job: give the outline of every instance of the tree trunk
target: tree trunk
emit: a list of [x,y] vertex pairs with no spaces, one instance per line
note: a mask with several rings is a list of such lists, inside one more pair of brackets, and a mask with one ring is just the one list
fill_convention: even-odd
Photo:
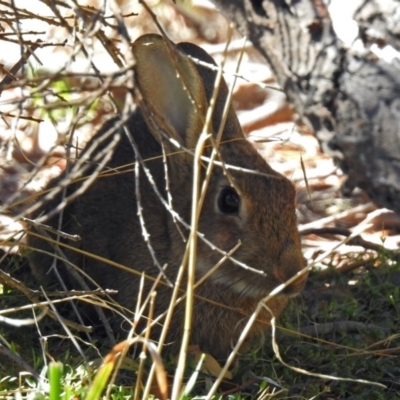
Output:
[[322,0],[302,0],[287,2],[280,0],[212,0],[235,24],[238,30],[249,39],[267,60],[274,72],[279,83],[303,120],[311,125],[324,151],[332,155],[347,176],[343,191],[348,193],[356,187],[363,188],[377,205],[390,208],[400,215],[400,62],[387,63],[369,51],[369,46],[375,43],[381,46],[389,44],[398,49],[400,33],[399,12],[395,13],[396,0],[387,0],[384,12],[378,2],[365,1],[359,7],[355,16],[360,28],[360,35],[365,51],[358,55],[344,47],[335,35],[329,13]]

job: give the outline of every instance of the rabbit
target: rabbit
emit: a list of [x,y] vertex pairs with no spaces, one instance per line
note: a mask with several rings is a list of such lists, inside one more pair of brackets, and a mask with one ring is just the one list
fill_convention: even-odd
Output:
[[[156,258],[160,266],[166,265],[165,274],[170,283],[175,283],[189,237],[194,169],[193,153],[204,125],[217,74],[213,58],[201,48],[191,43],[175,44],[156,34],[145,34],[133,43],[135,86],[140,97],[139,103],[125,122],[120,115],[108,121],[89,142],[76,161],[87,168],[83,177],[67,184],[64,196],[72,196],[60,214],[52,215],[47,222],[52,227],[72,235],[79,235],[80,240],[72,242],[61,237],[60,246],[69,262],[77,266],[102,288],[119,291],[113,298],[127,310],[134,311],[138,300],[140,273],[155,278],[160,272],[155,263]],[[305,267],[297,225],[295,205],[295,188],[289,180],[271,167],[245,138],[234,110],[230,105],[218,150],[217,162],[213,168],[199,218],[196,260],[196,282],[200,279],[239,243],[237,250],[220,265],[206,280],[196,287],[190,343],[218,359],[227,358],[248,318],[259,302],[276,287],[292,277]],[[29,235],[28,243],[31,248],[30,265],[39,282],[52,282],[53,244],[37,235]],[[203,155],[209,158],[221,124],[228,93],[227,85],[222,79],[215,105],[208,139]],[[177,354],[183,330],[184,306],[183,302],[176,306],[163,351]],[[279,316],[289,298],[300,292],[306,279],[305,273],[267,303],[273,316]],[[156,290],[155,317],[168,309],[172,290],[163,277]],[[271,313],[264,309],[249,333],[249,342],[259,339],[269,329]],[[61,205],[61,190],[35,214],[42,218]],[[46,192],[62,187],[73,171],[74,167],[48,184]],[[81,288],[59,262],[59,271],[72,290]],[[200,163],[202,179],[208,164],[204,157]],[[145,279],[145,293],[150,290],[154,280]],[[89,184],[90,176],[100,168],[100,175]],[[138,179],[133,164],[141,159]],[[143,228],[150,234],[147,242],[143,238]],[[152,338],[156,340],[160,330],[155,327]],[[168,203],[176,213],[172,216]],[[152,176],[152,183],[143,165]],[[121,270],[115,263],[126,267]],[[141,207],[142,222],[138,214]],[[186,288],[185,278],[181,288]]]

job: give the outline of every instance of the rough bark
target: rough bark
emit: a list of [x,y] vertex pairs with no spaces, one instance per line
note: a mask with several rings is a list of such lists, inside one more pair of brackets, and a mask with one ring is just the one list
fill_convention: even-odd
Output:
[[333,31],[329,13],[322,0],[299,0],[295,1],[271,0],[258,1],[252,0],[214,0],[215,4],[234,22],[238,30],[250,40],[266,59],[274,71],[279,83],[303,120],[311,125],[324,151],[332,154],[348,178],[343,188],[345,193],[356,187],[363,188],[379,206],[388,207],[400,214],[400,64],[395,61],[389,64],[368,52],[368,46],[374,43],[380,45],[390,44],[396,48],[400,44],[399,12],[395,13],[396,0],[387,0],[384,11],[378,1],[364,1],[356,12],[355,17],[360,27],[360,36],[367,50],[361,56],[343,47]]

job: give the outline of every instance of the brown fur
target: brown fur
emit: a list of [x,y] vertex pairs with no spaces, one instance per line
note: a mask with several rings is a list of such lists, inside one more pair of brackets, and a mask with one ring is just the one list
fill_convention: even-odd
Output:
[[[295,215],[295,191],[293,185],[284,177],[272,169],[244,137],[235,114],[231,107],[219,149],[221,158],[226,164],[260,172],[257,174],[229,169],[229,179],[220,166],[215,166],[200,217],[199,230],[206,239],[223,251],[230,251],[241,240],[241,245],[232,257],[250,267],[265,272],[264,276],[247,270],[230,260],[226,261],[217,272],[197,288],[191,342],[217,357],[226,357],[239,335],[248,315],[254,311],[258,302],[277,286],[291,277],[304,267]],[[176,153],[168,157],[169,180],[173,206],[183,220],[190,222],[193,169],[193,156],[183,152],[177,154],[174,146],[161,136],[165,133],[189,149],[194,148],[202,128],[208,103],[213,91],[215,72],[195,64],[186,57],[185,53],[214,65],[212,58],[197,46],[186,43],[167,47],[164,39],[157,35],[144,35],[132,46],[137,63],[135,70],[137,87],[142,96],[141,106],[133,112],[125,126],[134,139],[151,172],[158,190],[165,196],[164,166],[161,157],[161,140],[167,153]],[[141,226],[137,216],[137,201],[135,191],[135,178],[131,168],[127,168],[127,172],[98,178],[81,196],[65,208],[61,230],[71,234],[79,234],[82,239],[76,247],[155,277],[158,271],[143,240]],[[145,222],[156,255],[161,265],[168,264],[167,275],[174,282],[183,257],[186,245],[169,213],[161,203],[142,169],[140,175],[140,190]],[[71,250],[64,250],[68,259],[87,273],[103,288],[118,289],[117,301],[130,310],[135,310],[139,285],[139,277]],[[95,150],[96,154],[113,139],[120,140],[104,170],[114,169],[135,162],[135,154],[123,128],[117,130]],[[197,280],[216,264],[223,256],[199,239],[197,257]],[[241,205],[237,214],[222,213],[218,205],[218,197],[223,187],[231,187],[231,182],[239,191]],[[184,306],[180,305],[176,309],[168,338],[170,352],[177,352],[182,331]],[[31,258],[32,269],[39,280],[51,280],[47,274],[53,258],[39,252],[33,252]],[[300,279],[267,304],[277,316],[285,306],[288,298],[301,290],[305,279]],[[212,121],[214,135],[218,131],[227,94],[227,88],[223,81]],[[161,284],[157,290],[156,314],[163,312],[169,305],[171,289]],[[81,160],[87,155],[90,147],[119,122],[117,118],[108,122],[94,137],[80,156]],[[270,316],[265,310],[250,335],[256,337],[267,329]],[[29,240],[30,247],[53,252],[52,246],[45,241],[32,236]],[[40,211],[50,211],[60,203],[62,195],[58,194]],[[49,188],[60,186],[67,177],[66,173],[49,184]],[[80,187],[81,181],[68,186],[67,196]],[[76,282],[63,273],[71,288],[80,289]],[[57,228],[58,215],[47,222]],[[181,226],[184,235],[188,237],[188,231]],[[152,285],[149,280],[146,284],[147,291]]]

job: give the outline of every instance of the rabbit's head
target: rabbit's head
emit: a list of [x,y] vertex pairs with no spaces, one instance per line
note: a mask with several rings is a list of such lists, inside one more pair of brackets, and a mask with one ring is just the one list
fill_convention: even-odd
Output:
[[[196,266],[199,277],[204,275],[222,259],[224,252],[228,252],[240,243],[238,249],[213,272],[208,282],[219,292],[222,300],[227,290],[238,297],[261,299],[277,286],[295,275],[305,266],[296,222],[295,201],[295,189],[289,180],[271,168],[244,136],[233,108],[226,106],[228,90],[224,81],[215,89],[217,70],[214,60],[203,50],[194,44],[186,43],[175,45],[158,35],[152,34],[140,37],[132,46],[136,62],[136,82],[142,98],[141,108],[152,135],[163,145],[168,155],[169,179],[174,208],[183,218],[188,218],[191,209],[194,159],[193,152],[205,125],[210,104],[213,108],[212,122],[207,131],[211,136],[207,142],[200,168],[204,177],[213,150],[218,150],[199,220],[199,241]],[[278,304],[285,304],[284,298],[297,293],[301,290],[305,279],[304,275],[285,289]],[[182,256],[185,245],[177,234],[174,241],[177,247],[174,253]],[[210,102],[216,89],[218,93],[214,106]],[[222,125],[222,136],[218,135]]]

